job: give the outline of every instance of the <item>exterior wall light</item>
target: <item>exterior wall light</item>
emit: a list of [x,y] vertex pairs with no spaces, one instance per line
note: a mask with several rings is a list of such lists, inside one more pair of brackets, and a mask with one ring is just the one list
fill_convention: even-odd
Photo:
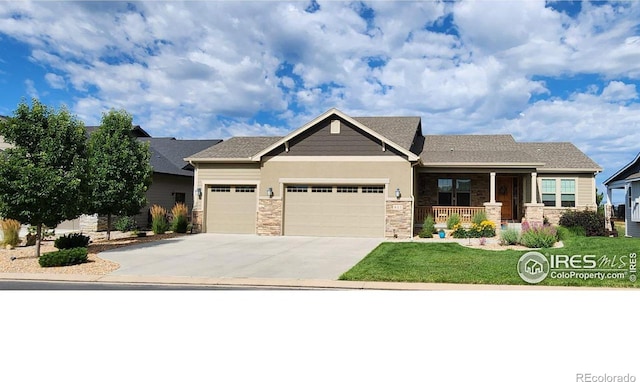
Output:
[[401,193],[399,188],[396,188],[395,193],[396,198],[399,199],[401,197]]
[[271,197],[269,198],[273,197],[274,193],[273,194],[273,189],[270,187],[268,187],[266,192],[268,197]]
[[202,190],[201,188],[197,188],[196,193],[198,197],[198,199],[202,199]]

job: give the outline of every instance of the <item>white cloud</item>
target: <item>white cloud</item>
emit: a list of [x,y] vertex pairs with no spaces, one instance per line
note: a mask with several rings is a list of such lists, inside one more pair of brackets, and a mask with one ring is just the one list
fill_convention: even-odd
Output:
[[44,78],[49,85],[51,87],[55,89],[64,89],[66,86],[64,78],[62,76],[52,73],[46,73]]
[[[186,138],[227,137],[233,134],[279,135],[305,123],[332,106],[354,115],[422,115],[425,133],[512,132],[523,140],[576,140],[580,147],[611,163],[611,150],[634,150],[624,136],[637,137],[637,81],[640,77],[640,3],[593,4],[582,2],[582,12],[573,18],[545,6],[545,1],[443,2],[369,2],[373,20],[360,17],[363,5],[337,1],[321,2],[319,11],[307,14],[305,2],[151,2],[108,2],[0,2],[0,31],[30,46],[32,62],[47,69],[44,79],[50,87],[72,93],[74,112],[89,123],[99,123],[100,113],[112,107],[128,109],[145,129],[156,135],[172,135]],[[555,79],[584,74],[600,78],[582,91],[559,95],[536,77],[547,76]],[[449,15],[459,36],[427,30],[435,23],[441,23]],[[257,113],[267,113],[282,121],[282,127],[252,119]],[[534,102],[532,97],[545,94],[551,98]],[[294,71],[281,73],[285,63]],[[607,142],[606,150],[597,142]],[[37,94],[33,81],[30,90]]]
[[602,98],[609,101],[623,101],[635,99],[639,96],[636,90],[636,86],[633,84],[626,84],[620,81],[612,81],[602,90]]
[[39,94],[32,79],[26,79],[24,82],[25,87],[25,91],[29,98],[33,98],[40,99]]

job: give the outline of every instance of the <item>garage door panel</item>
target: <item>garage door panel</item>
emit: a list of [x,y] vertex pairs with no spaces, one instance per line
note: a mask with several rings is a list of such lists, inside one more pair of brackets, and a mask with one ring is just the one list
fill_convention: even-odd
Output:
[[256,193],[255,186],[212,186],[208,188],[207,200],[206,231],[212,233],[255,233],[256,215]]
[[311,192],[312,188],[308,187],[308,192],[286,192],[285,198],[284,225],[284,235],[325,236],[379,237],[384,235],[384,228],[385,202],[384,193],[362,193],[362,188],[358,187],[356,192],[337,192],[337,187],[332,186],[332,192]]

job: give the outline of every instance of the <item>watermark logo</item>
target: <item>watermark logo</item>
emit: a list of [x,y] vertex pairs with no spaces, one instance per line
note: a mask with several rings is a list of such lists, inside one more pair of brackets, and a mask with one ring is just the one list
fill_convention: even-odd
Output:
[[544,255],[538,252],[530,251],[521,256],[518,262],[517,269],[521,278],[528,283],[537,284],[549,277],[553,279],[574,279],[587,280],[591,279],[606,280],[623,280],[627,279],[632,283],[637,281],[637,253],[632,253],[625,255],[603,255],[599,257],[595,255],[572,255],[560,254]]
[[520,277],[525,281],[531,284],[536,284],[544,280],[548,276],[550,267],[549,262],[545,256],[538,252],[532,251],[526,253],[520,257],[517,267]]

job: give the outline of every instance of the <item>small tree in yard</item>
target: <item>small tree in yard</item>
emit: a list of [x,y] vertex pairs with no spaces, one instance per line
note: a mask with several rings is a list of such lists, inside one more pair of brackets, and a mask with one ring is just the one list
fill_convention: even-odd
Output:
[[110,239],[111,225],[112,216],[131,216],[139,213],[141,208],[146,204],[146,192],[151,182],[152,169],[150,165],[150,154],[148,145],[137,141],[132,132],[132,116],[123,110],[118,111],[112,110],[103,114],[100,127],[91,136],[89,142],[89,167],[91,174],[91,212],[107,216],[107,239]]
[[36,226],[36,256],[40,257],[40,247],[43,225],[54,227],[64,220],[76,218],[85,210],[88,193],[86,138],[86,131],[82,122],[68,112],[64,107],[57,111],[40,103],[37,99],[33,99],[31,108],[22,100],[12,117],[0,122],[0,134],[5,141],[13,145],[0,154],[0,215]]

